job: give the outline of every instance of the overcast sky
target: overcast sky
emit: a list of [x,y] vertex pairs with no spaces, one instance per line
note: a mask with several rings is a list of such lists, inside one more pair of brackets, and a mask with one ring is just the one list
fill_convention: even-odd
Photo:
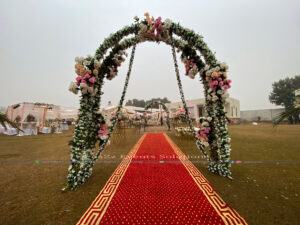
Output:
[[[79,56],[93,55],[100,44],[109,34],[117,31],[126,25],[132,24],[134,15],[144,18],[143,13],[148,12],[155,17],[161,16],[163,20],[168,18],[185,26],[204,36],[204,40],[216,55],[217,59],[226,62],[229,66],[229,75],[233,82],[230,91],[231,97],[239,99],[242,110],[253,109],[274,108],[275,106],[269,103],[268,97],[273,82],[285,77],[290,77],[300,74],[300,1],[296,0],[222,0],[183,0],[122,1],[76,0],[0,0],[0,63],[1,71],[0,106],[5,106],[21,102],[43,102],[67,106],[78,107],[79,95],[75,95],[68,91],[68,84],[75,79],[74,66],[74,57]],[[144,43],[137,46],[136,54],[126,99],[138,98],[147,100],[153,97],[167,97],[174,102],[180,100],[174,69],[170,47],[162,43],[158,45],[154,43]],[[118,77],[105,83],[103,100],[102,104],[106,104],[110,99],[114,104],[118,103],[127,71],[127,62],[122,65]],[[203,88],[198,79],[192,80],[184,75],[182,63],[180,66],[186,99],[191,99],[203,97]]]

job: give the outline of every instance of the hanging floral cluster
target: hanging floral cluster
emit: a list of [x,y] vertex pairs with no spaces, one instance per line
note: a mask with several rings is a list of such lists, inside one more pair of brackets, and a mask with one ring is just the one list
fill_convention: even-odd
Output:
[[78,76],[76,78],[76,82],[71,82],[69,88],[69,90],[75,94],[77,94],[80,89],[83,95],[90,94],[91,96],[95,96],[98,90],[97,88],[94,88],[96,77],[97,76],[99,72],[98,70],[100,66],[100,62],[94,59],[93,58],[92,56],[88,56],[86,59],[82,57],[76,57],[75,60],[76,64],[75,65],[75,71]]
[[199,118],[199,123],[198,127],[199,129],[196,134],[197,136],[200,140],[204,146],[209,146],[208,139],[209,134],[211,130],[209,123],[212,119],[211,117],[206,117],[208,118],[202,117]]
[[149,12],[144,14],[146,16],[146,20],[141,22],[139,26],[139,30],[137,38],[141,41],[144,41],[148,39],[162,40],[166,41],[169,37],[169,29],[171,25],[171,20],[167,19],[163,22],[161,16],[156,19],[153,17],[150,18]]
[[219,65],[209,70],[209,66],[206,66],[204,70],[205,70],[206,80],[207,81],[209,82],[209,86],[207,99],[212,101],[214,102],[218,100],[220,98],[224,100],[225,99],[229,97],[228,91],[227,91],[231,86],[231,80],[227,78],[227,72],[228,66],[224,63],[220,63]]
[[184,75],[191,77],[189,78],[194,79],[197,73],[199,72],[198,69],[197,65],[194,63],[194,59],[188,59],[186,56],[182,55],[181,60],[184,64],[185,66],[186,74]]

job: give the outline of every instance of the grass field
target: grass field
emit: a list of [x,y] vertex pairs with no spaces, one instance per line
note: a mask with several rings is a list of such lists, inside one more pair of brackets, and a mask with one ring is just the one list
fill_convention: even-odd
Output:
[[[21,224],[75,224],[97,195],[121,160],[122,156],[126,155],[141,135],[129,130],[126,137],[113,138],[111,145],[104,151],[102,157],[95,166],[93,174],[86,184],[74,192],[61,193],[60,189],[65,185],[70,151],[68,143],[73,134],[71,130],[61,134],[55,134],[21,137],[9,137],[0,135],[0,197],[1,201],[0,210],[0,225]],[[230,126],[230,134],[232,138],[232,160],[242,160],[241,164],[233,164],[232,169],[234,181],[229,180],[209,173],[206,169],[206,165],[199,161],[200,154],[191,138],[180,138],[171,133],[170,136],[174,141],[191,160],[211,183],[222,198],[233,207],[251,224],[299,224],[300,218],[300,162],[300,126],[282,125],[276,128],[269,125],[252,126],[248,125]]]

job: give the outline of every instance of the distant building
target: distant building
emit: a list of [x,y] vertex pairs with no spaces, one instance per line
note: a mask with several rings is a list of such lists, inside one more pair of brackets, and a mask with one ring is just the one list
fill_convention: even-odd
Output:
[[277,109],[271,109],[253,110],[245,110],[241,111],[241,120],[248,121],[272,121],[281,113],[285,111],[285,109],[284,108],[281,108]]
[[8,118],[12,121],[20,123],[25,122],[36,122],[42,126],[44,125],[47,120],[57,120],[55,119],[62,120],[62,119],[69,120],[73,120],[77,118],[78,110],[61,110],[61,107],[57,105],[42,103],[36,103],[22,102],[24,103],[15,104],[7,107],[6,114]]
[[[187,103],[187,107],[189,111],[192,118],[198,118],[204,116],[205,116],[205,112],[204,108],[205,104],[205,100],[204,98],[200,98],[200,99],[187,100],[186,103]],[[236,99],[230,97],[226,99],[225,110],[227,114],[227,117],[238,121],[240,118],[240,101]],[[165,104],[169,110],[172,117],[172,113],[175,113],[177,108],[182,108],[183,106],[182,102],[173,102],[171,103],[167,103]]]

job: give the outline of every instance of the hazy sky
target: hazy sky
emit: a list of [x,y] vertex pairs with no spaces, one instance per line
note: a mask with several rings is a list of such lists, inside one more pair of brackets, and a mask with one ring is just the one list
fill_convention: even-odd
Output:
[[[132,23],[135,15],[143,18],[144,12],[148,12],[155,17],[161,16],[163,20],[168,18],[185,26],[204,36],[204,40],[216,55],[218,60],[224,61],[229,65],[230,71],[229,75],[233,82],[230,91],[231,97],[239,99],[241,104],[241,109],[275,108],[269,102],[268,97],[273,82],[285,77],[300,74],[300,0],[293,0],[246,0],[208,0],[204,1],[196,0],[109,1],[87,0],[0,0],[0,62],[1,72],[0,107],[26,101],[31,102],[44,102],[67,106],[78,107],[79,95],[75,95],[68,91],[68,84],[75,79],[74,66],[74,57],[79,56],[93,55],[96,49],[108,35]],[[164,44],[144,43],[137,46],[136,54],[126,99],[138,98],[147,100],[153,97],[167,97],[173,101],[180,101],[175,75],[170,46]],[[127,71],[127,62],[122,65],[118,78],[105,83],[104,94],[102,104],[106,104],[110,99],[114,104],[118,103]],[[192,80],[183,74],[183,66],[181,62],[181,72],[186,99],[198,98],[203,96],[203,89],[201,83],[196,79]]]

